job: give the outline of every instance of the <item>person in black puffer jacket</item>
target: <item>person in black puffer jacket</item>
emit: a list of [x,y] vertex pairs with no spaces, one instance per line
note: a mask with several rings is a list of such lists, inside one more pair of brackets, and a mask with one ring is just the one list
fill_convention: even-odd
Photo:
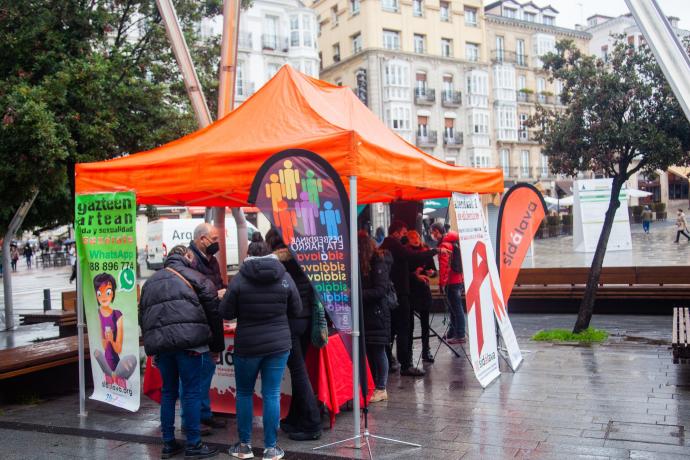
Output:
[[266,243],[254,242],[249,245],[248,256],[241,266],[239,272],[232,280],[221,302],[221,309],[226,319],[238,318],[233,355],[237,389],[236,400],[239,441],[230,450],[230,454],[239,458],[249,458],[251,451],[251,442],[254,388],[257,376],[261,372],[262,384],[264,443],[264,458],[282,458],[282,451],[276,444],[280,413],[280,386],[292,344],[288,317],[298,317],[303,309],[296,284],[275,255],[271,254]]
[[174,438],[175,405],[180,385],[185,396],[181,401],[184,408],[183,423],[187,440],[185,456],[203,455],[207,458],[216,455],[218,450],[202,444],[200,440],[200,417],[201,395],[200,386],[202,354],[209,350],[209,344],[213,337],[206,313],[218,312],[217,290],[200,274],[190,269],[190,262],[184,255],[187,250],[183,245],[172,249],[165,261],[165,269],[157,271],[143,286],[140,301],[140,320],[146,354],[154,357],[163,381],[161,407],[161,426],[164,444],[161,458],[170,458],[184,449]]
[[358,241],[360,268],[362,282],[363,318],[367,356],[376,388],[369,403],[387,400],[387,393],[386,388],[389,364],[386,352],[386,348],[390,342],[391,320],[391,312],[389,307],[382,305],[382,300],[390,284],[390,273],[393,262],[393,256],[387,251],[377,249],[375,240],[371,239],[366,233],[362,232],[358,235]]
[[312,440],[319,439],[321,435],[321,421],[319,407],[308,376],[305,361],[305,356],[311,336],[311,323],[312,307],[315,300],[315,295],[310,281],[290,252],[278,231],[271,229],[266,233],[266,242],[293,279],[298,289],[302,305],[302,312],[297,316],[289,319],[291,332],[292,348],[287,364],[290,371],[292,391],[292,396],[289,412],[285,419],[281,421],[280,426],[292,440]]

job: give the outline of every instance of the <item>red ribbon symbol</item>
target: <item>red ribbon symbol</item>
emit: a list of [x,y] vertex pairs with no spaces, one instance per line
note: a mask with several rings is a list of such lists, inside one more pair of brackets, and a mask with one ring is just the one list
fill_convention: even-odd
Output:
[[479,354],[481,354],[484,342],[481,309],[481,300],[480,289],[487,276],[489,277],[492,299],[496,315],[500,322],[506,316],[505,307],[502,300],[498,294],[491,278],[488,265],[485,245],[482,241],[478,241],[475,246],[472,253],[472,281],[467,291],[466,297],[468,314],[474,307],[477,333],[477,338]]

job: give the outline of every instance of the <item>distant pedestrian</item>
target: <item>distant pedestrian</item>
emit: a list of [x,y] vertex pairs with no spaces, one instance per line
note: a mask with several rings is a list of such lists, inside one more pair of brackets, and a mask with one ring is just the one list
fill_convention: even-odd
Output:
[[17,264],[19,257],[19,253],[18,249],[16,245],[12,245],[11,248],[10,252],[11,260],[11,267],[13,272],[17,272]]
[[253,457],[251,444],[254,392],[257,377],[261,373],[261,389],[263,402],[264,460],[278,460],[284,457],[284,451],[277,445],[277,434],[280,418],[280,387],[292,344],[288,317],[298,317],[302,308],[300,295],[295,283],[285,268],[264,242],[256,242],[249,245],[248,256],[242,264],[238,273],[232,280],[220,305],[225,319],[238,319],[233,353],[236,381],[236,404],[239,441],[230,448],[229,454],[235,458],[246,459]]
[[645,204],[642,214],[642,219],[643,231],[648,234],[650,233],[650,226],[652,219],[652,212],[649,206]]
[[32,268],[32,264],[33,250],[28,242],[24,247],[23,252],[24,258],[25,256],[27,268]]
[[677,214],[676,224],[677,232],[675,243],[679,243],[679,239],[681,234],[687,238],[690,242],[690,236],[688,233],[688,227],[685,215],[682,209],[678,209]]

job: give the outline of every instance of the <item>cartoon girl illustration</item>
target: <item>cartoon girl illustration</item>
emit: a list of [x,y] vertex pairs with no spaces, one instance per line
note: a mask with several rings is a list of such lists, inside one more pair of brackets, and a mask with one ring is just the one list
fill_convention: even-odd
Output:
[[115,384],[123,388],[127,388],[127,380],[136,369],[137,359],[131,355],[120,357],[122,350],[124,334],[123,316],[122,312],[113,308],[111,304],[115,300],[116,282],[113,276],[107,273],[101,273],[96,276],[93,281],[96,297],[99,307],[98,311],[99,315],[101,334],[101,340],[103,351],[97,350],[93,352],[95,358],[104,373],[107,384]]

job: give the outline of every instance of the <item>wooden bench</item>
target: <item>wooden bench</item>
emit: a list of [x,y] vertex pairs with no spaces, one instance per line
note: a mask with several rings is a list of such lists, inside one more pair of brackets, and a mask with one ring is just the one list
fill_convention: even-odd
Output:
[[673,363],[677,364],[682,360],[684,361],[690,359],[690,308],[673,308],[673,314],[672,337],[672,347]]
[[[78,340],[76,336],[54,339],[10,349],[0,350],[0,380],[3,380],[71,363],[78,362]],[[88,340],[85,334],[85,357],[89,359]]]
[[[690,275],[676,267],[603,267],[597,291],[597,299],[651,299],[680,300],[690,298]],[[589,274],[589,267],[566,267],[564,268],[550,268],[522,269],[519,274],[510,299],[582,299]]]

